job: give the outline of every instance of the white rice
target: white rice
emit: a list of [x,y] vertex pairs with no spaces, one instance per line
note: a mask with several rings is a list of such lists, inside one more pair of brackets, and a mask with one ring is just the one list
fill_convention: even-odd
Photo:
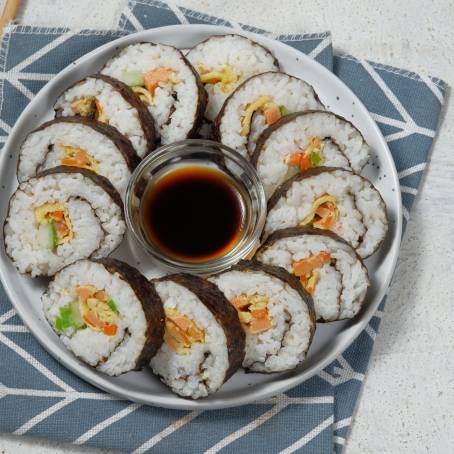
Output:
[[218,390],[224,382],[229,363],[226,334],[214,316],[196,295],[185,287],[170,280],[155,283],[156,289],[163,303],[165,309],[173,309],[193,320],[199,328],[205,332],[205,342],[192,344],[190,354],[186,355],[176,353],[171,350],[165,342],[159,351],[152,359],[150,365],[153,371],[177,394],[195,399],[206,396]]
[[[124,71],[139,71],[143,73],[162,67],[173,69],[180,82],[175,85],[158,86],[155,91],[153,104],[148,107],[155,120],[156,131],[161,138],[161,143],[166,144],[176,141],[186,139],[192,130],[197,119],[196,114],[200,98],[196,78],[190,66],[179,51],[173,47],[161,44],[145,43],[139,43],[127,46],[107,62],[101,72],[120,80],[124,80]],[[174,90],[178,99],[176,100],[171,96]],[[175,108],[173,114],[171,108]],[[170,123],[168,120],[171,114]]]
[[[218,118],[218,133],[221,142],[245,156],[247,155],[247,137],[240,134],[242,128],[241,120],[248,105],[254,102],[261,96],[269,96],[273,102],[280,106],[285,106],[289,113],[306,110],[323,108],[311,86],[302,80],[284,73],[274,72],[270,72],[254,76],[247,80],[229,97],[224,105],[224,109]],[[265,127],[265,123],[259,119],[255,119],[251,133],[258,137]],[[252,153],[255,146],[255,140],[250,140],[251,146],[248,153]]]
[[[258,174],[264,187],[267,198],[269,198],[276,189],[281,184],[289,178],[299,173],[300,169],[295,166],[290,166],[286,163],[286,159],[289,154],[296,153],[307,146],[309,143],[294,136],[287,129],[282,127],[272,134],[268,140],[266,141],[257,161],[256,168]],[[340,150],[337,144],[330,139],[326,139],[322,141],[323,147],[323,166],[350,169],[348,160]]]
[[279,67],[274,57],[270,51],[253,41],[245,37],[238,35],[224,35],[220,36],[213,36],[200,43],[190,50],[186,56],[195,69],[198,70],[198,65],[202,64],[208,71],[219,71],[228,66],[232,69],[235,74],[239,77],[237,82],[229,85],[230,90],[224,91],[221,83],[211,84],[205,84],[205,89],[208,95],[208,102],[205,115],[208,120],[213,121],[219,112],[225,100],[236,88],[240,84],[245,80],[253,75],[269,71],[278,71]]
[[57,332],[65,346],[83,361],[104,373],[113,376],[135,369],[136,365],[147,339],[147,321],[140,302],[130,285],[117,273],[111,273],[101,264],[86,260],[82,260],[67,267],[59,272],[50,283],[47,290],[42,297],[43,309],[47,320],[54,329],[56,320],[59,316],[59,309],[73,301],[77,300],[76,287],[83,285],[92,285],[99,289],[105,289],[106,293],[113,299],[118,309],[120,316],[117,322],[117,333],[113,336],[108,336],[102,332],[96,331],[88,327],[76,331],[71,329],[64,333]]
[[247,146],[248,153],[252,156],[252,153],[255,151],[257,142],[259,138],[264,131],[267,127],[267,125],[264,116],[259,114],[255,112],[252,117],[250,133],[248,134],[246,147]]
[[284,228],[297,226],[310,214],[314,201],[324,195],[328,194],[336,198],[339,217],[332,229],[337,234],[353,246],[361,257],[367,257],[375,251],[383,240],[387,232],[388,224],[385,205],[379,193],[368,180],[345,170],[323,171],[319,174],[294,181],[286,192],[271,209],[268,214],[264,230],[265,236]]
[[[90,179],[78,173],[58,173],[32,179],[20,185],[11,198],[8,215],[4,228],[6,250],[15,265],[21,273],[29,273],[33,276],[52,275],[65,266],[80,259],[91,256],[95,258],[105,257],[113,251],[121,241],[126,229],[121,208],[116,204],[105,190]],[[73,239],[58,246],[55,253],[40,244],[34,209],[46,203],[58,203],[66,203],[74,234]]]
[[350,246],[325,235],[302,234],[295,236],[288,236],[267,244],[257,252],[256,259],[270,265],[281,266],[291,273],[293,263],[327,251],[331,256],[331,263],[325,265],[317,270],[319,274],[319,280],[312,295],[318,320],[330,321],[354,317],[358,312],[366,295],[369,283],[367,270]]
[[99,162],[99,174],[106,177],[123,197],[127,187],[131,173],[122,153],[111,138],[82,123],[74,123],[56,122],[29,134],[21,147],[18,168],[18,181],[23,182],[34,176],[39,172],[61,165],[62,153],[60,145],[70,146],[81,149]]
[[213,139],[213,123],[210,122],[205,119],[204,119],[198,133],[199,137],[203,139]]
[[311,341],[314,323],[310,316],[307,304],[302,298],[300,294],[286,282],[262,271],[244,271],[235,270],[222,273],[209,279],[219,287],[229,301],[240,295],[252,296],[256,295],[268,298],[268,312],[272,322],[272,328],[254,335],[246,330],[246,346],[243,367],[255,372],[276,372],[292,369],[304,360]]
[[62,116],[72,116],[76,114],[70,105],[75,101],[83,97],[95,97],[102,107],[104,113],[108,120],[108,124],[116,128],[121,133],[127,137],[131,142],[138,155],[142,157],[147,153],[148,145],[144,131],[142,127],[137,109],[125,100],[118,90],[109,83],[104,80],[92,77],[88,77],[67,90],[58,98],[54,107],[56,109],[61,109]]

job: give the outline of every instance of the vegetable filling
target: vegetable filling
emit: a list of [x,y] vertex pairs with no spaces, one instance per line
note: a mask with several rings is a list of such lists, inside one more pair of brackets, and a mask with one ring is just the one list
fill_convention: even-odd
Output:
[[293,262],[292,266],[293,274],[300,278],[300,282],[309,294],[312,295],[320,278],[319,272],[316,270],[331,262],[331,256],[327,251],[323,251],[316,255],[313,255],[305,259]]
[[180,82],[177,77],[176,73],[173,69],[164,67],[159,67],[144,73],[133,70],[123,72],[121,80],[132,88],[132,89],[143,102],[149,105],[153,105],[155,92],[158,87],[164,89],[166,88],[170,90],[170,94],[174,93],[173,86]]
[[119,312],[116,303],[107,294],[104,289],[98,289],[92,285],[83,285],[76,288],[77,299],[64,306],[59,308],[60,316],[56,319],[55,326],[57,331],[64,332],[70,329],[74,331],[88,327],[96,331],[102,332],[108,336],[114,336],[117,332],[117,324],[119,317]]
[[93,171],[97,173],[99,172],[99,161],[98,161],[84,150],[80,148],[66,145],[60,144],[61,156],[61,164],[74,167],[83,168]]
[[271,100],[270,96],[260,96],[253,102],[247,105],[244,111],[244,113],[241,119],[241,124],[242,128],[240,134],[242,136],[247,136],[250,132],[252,120],[254,113],[257,113],[263,116],[267,127],[278,121],[281,117],[288,114],[288,109],[284,106],[279,106]]
[[71,108],[73,113],[80,116],[92,118],[104,123],[109,123],[108,117],[107,117],[101,104],[97,98],[93,96],[83,96],[71,103]]
[[71,240],[74,236],[67,208],[63,203],[46,203],[34,209],[35,219],[38,225],[38,240],[41,246],[55,252],[58,246]]
[[220,89],[224,93],[230,93],[233,91],[240,81],[240,76],[235,73],[233,69],[230,65],[225,65],[218,70],[211,70],[207,68],[202,64],[198,64],[197,69],[200,75],[201,82],[204,84],[210,84],[214,85]]
[[166,317],[165,322],[165,331],[164,340],[171,350],[177,354],[188,355],[191,353],[191,348],[194,343],[205,343],[205,333],[193,320],[174,309],[166,308],[165,313]]
[[332,229],[339,216],[339,211],[337,207],[337,201],[335,197],[327,194],[325,194],[314,201],[310,214],[303,219],[299,225],[303,226],[313,225],[311,227],[328,230]]
[[318,137],[312,137],[309,141],[308,145],[300,151],[287,155],[285,159],[285,163],[290,166],[295,166],[299,167],[301,171],[303,171],[322,165],[324,160],[323,157],[323,153],[324,145]]
[[268,298],[257,294],[248,296],[248,295],[243,294],[232,299],[231,303],[237,310],[240,321],[245,329],[246,329],[253,334],[257,334],[266,331],[272,327],[272,320],[268,311]]

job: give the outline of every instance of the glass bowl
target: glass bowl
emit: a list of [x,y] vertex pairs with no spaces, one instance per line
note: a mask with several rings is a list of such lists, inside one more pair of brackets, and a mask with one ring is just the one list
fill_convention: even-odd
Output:
[[[160,265],[172,271],[203,275],[219,272],[228,268],[253,252],[257,245],[266,219],[266,200],[263,187],[255,170],[248,160],[232,149],[214,141],[198,139],[190,139],[173,143],[159,148],[143,159],[132,175],[125,196],[125,215],[128,227],[131,231],[135,239],[148,254]],[[198,166],[209,167],[225,174],[232,180],[241,197],[244,212],[241,233],[237,242],[227,251],[222,255],[204,260],[193,260],[180,258],[167,253],[154,242],[147,233],[142,213],[144,196],[150,187],[170,171],[186,166]]]

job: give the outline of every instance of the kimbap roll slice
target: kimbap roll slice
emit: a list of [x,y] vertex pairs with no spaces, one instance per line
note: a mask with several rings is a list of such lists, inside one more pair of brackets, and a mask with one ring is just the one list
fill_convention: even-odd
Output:
[[94,74],[76,83],[63,92],[57,100],[54,106],[57,117],[78,116],[97,120],[114,127],[130,141],[139,157],[142,158],[155,149],[155,139],[154,120],[147,107],[135,94],[131,88],[122,82],[106,75]]
[[164,314],[161,302],[150,282],[135,269],[123,262],[111,259],[104,259],[99,261],[81,260],[64,268],[54,276],[42,297],[43,310],[47,320],[66,347],[85,363],[110,376],[116,376],[132,370],[137,370],[147,365],[162,343],[164,330]]
[[212,36],[198,44],[187,52],[186,57],[197,71],[208,95],[208,101],[205,116],[207,120],[211,121],[215,119],[227,97],[244,81],[254,75],[270,71],[279,71],[279,64],[271,52],[261,45],[243,36],[231,34],[227,35]]
[[100,72],[120,80],[130,87],[147,106],[155,121],[156,132],[163,145],[183,139],[195,137],[201,125],[205,109],[207,96],[198,75],[180,51],[172,46],[150,43],[139,43],[128,45],[108,61]]
[[8,212],[4,226],[4,236],[6,251],[16,268],[22,273],[29,273],[32,277],[41,276],[52,276],[63,267],[83,258],[103,258],[110,254],[120,243],[126,230],[121,199],[118,193],[107,179],[89,170],[62,166],[47,170],[21,184],[10,199]]
[[319,167],[339,167],[359,173],[368,160],[370,153],[370,149],[359,131],[349,122],[331,112],[319,111],[301,112],[286,116],[264,131],[259,138],[251,160],[261,178],[268,196],[281,184],[290,177],[302,171]]
[[305,81],[281,72],[265,72],[251,77],[241,84],[227,99],[215,120],[214,133],[216,139],[226,145],[236,150],[244,156],[252,155],[255,149],[256,142],[261,133],[268,127],[275,123],[281,118],[292,112],[319,109],[323,108],[313,88]]
[[361,259],[350,245],[333,233],[325,230],[297,227],[280,230],[272,234],[256,253],[255,259],[266,264],[283,267],[290,273],[296,276],[304,288],[312,297],[314,303],[317,320],[324,321],[331,321],[349,318],[353,318],[360,310],[370,284],[367,270]]
[[86,169],[107,178],[123,198],[132,172],[137,165],[139,160],[129,140],[119,133],[115,128],[91,119],[79,117],[63,117],[45,123],[27,136],[19,152],[19,160],[17,173],[19,182],[24,182],[43,171],[63,165],[81,169]]
[[303,361],[310,346],[315,330],[315,316],[311,298],[301,286],[297,278],[288,273],[285,269],[256,262],[243,261],[227,271],[210,278],[221,290],[236,310],[246,334],[246,346],[243,367],[249,371],[256,372],[269,373],[293,369]]
[[275,231],[290,227],[309,227],[332,231],[350,244],[363,259],[373,254],[383,241],[388,229],[388,222],[385,203],[377,189],[365,178],[343,169],[321,167],[309,170],[296,175],[279,186],[268,201],[268,214],[263,234],[262,240]]
[[205,397],[219,389],[235,372],[241,366],[244,356],[245,336],[235,310],[215,285],[199,277],[180,274],[170,276],[153,281],[157,292],[163,303],[165,314],[165,333],[163,346],[152,359],[150,365],[155,374],[178,395],[194,399]]

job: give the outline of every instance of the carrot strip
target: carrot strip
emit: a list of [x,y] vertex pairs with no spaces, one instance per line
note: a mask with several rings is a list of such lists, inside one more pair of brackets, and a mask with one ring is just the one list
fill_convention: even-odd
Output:
[[103,333],[109,336],[113,336],[116,334],[117,330],[117,325],[113,324],[104,324],[102,328]]
[[268,318],[260,318],[258,319],[253,319],[250,324],[250,328],[251,332],[255,334],[266,331],[267,330],[272,327],[271,322]]
[[145,87],[149,91],[152,96],[161,81],[165,83],[169,80],[172,70],[165,68],[158,68],[148,72],[144,74]]
[[255,318],[257,319],[264,318],[268,316],[268,310],[265,308],[261,308],[263,309],[254,309],[250,311],[251,315]]
[[235,307],[238,311],[239,310],[246,308],[250,305],[250,303],[246,295],[240,295],[236,297],[230,302],[235,306]]
[[292,268],[295,275],[299,277],[303,276],[303,277],[309,274],[315,269],[322,267],[324,264],[329,263],[331,259],[331,255],[325,251],[323,251],[318,254],[302,260],[293,263]]
[[274,104],[270,106],[265,108],[264,111],[265,121],[267,125],[271,125],[278,121],[279,120],[281,116],[280,111],[278,106]]
[[168,316],[169,321],[170,320],[181,329],[185,331],[189,329],[191,327],[192,323],[188,318],[183,315],[179,314],[171,316]]
[[102,328],[104,324],[91,309],[85,315],[83,318],[86,322],[87,324],[100,328]]

